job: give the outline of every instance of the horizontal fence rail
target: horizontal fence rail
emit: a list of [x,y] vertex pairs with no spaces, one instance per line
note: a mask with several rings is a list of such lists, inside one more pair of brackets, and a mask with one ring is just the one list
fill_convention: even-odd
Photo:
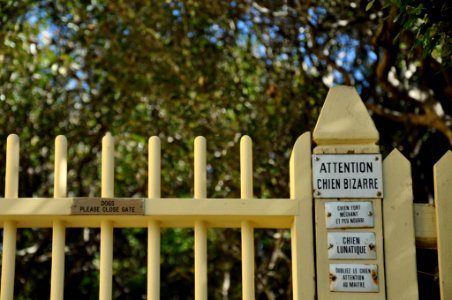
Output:
[[[224,199],[208,198],[204,199],[190,198],[103,198],[99,197],[85,198],[70,198],[5,198],[0,201],[0,227],[4,227],[7,222],[14,222],[17,228],[41,227],[46,228],[52,227],[54,220],[64,220],[65,227],[99,227],[103,221],[112,221],[115,227],[121,228],[132,227],[147,227],[150,221],[158,222],[160,227],[194,227],[196,220],[203,219],[207,227],[230,228],[241,228],[241,221],[245,219],[251,221],[256,228],[291,228],[293,217],[299,215],[300,202],[292,199]],[[126,201],[132,201],[136,200],[143,201],[144,215],[115,215],[111,214],[85,215],[72,214],[72,208],[80,200],[88,200],[88,202],[113,201],[121,200]]]

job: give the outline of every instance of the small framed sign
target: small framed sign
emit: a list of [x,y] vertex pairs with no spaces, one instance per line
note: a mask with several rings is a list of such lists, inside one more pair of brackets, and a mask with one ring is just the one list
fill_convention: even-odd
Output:
[[376,259],[376,249],[375,232],[350,232],[346,231],[344,232],[328,232],[328,259]]
[[331,154],[325,155],[312,155],[313,179],[314,198],[383,198],[382,161],[380,154]]
[[328,229],[335,228],[370,228],[374,227],[374,214],[373,205],[371,201],[350,202],[346,201],[337,201],[333,202],[325,202],[326,226]]
[[74,198],[73,203],[71,207],[71,214],[74,215],[144,215],[144,199],[136,199],[114,198]]
[[379,292],[378,275],[378,266],[373,264],[329,264],[330,287],[330,291],[339,292]]

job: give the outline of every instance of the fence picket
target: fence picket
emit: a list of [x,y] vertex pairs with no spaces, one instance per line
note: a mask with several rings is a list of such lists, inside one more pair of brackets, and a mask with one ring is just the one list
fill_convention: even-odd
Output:
[[[101,221],[100,259],[100,280],[99,299],[104,300],[108,300],[112,299],[112,273],[113,251],[113,222],[109,219]],[[107,133],[102,140],[102,163],[101,186],[101,197],[106,198],[114,197],[114,141],[111,134]]]
[[437,238],[438,259],[440,284],[440,294],[442,300],[452,299],[452,214],[452,203],[451,199],[452,191],[452,151],[448,151],[434,166],[434,180],[435,198]]
[[311,176],[311,165],[310,161],[311,153],[311,134],[308,132],[300,136],[295,143],[290,159],[290,198],[294,200],[300,200],[300,205],[297,214],[294,218],[291,230],[292,264],[293,300],[311,299],[315,299],[316,292],[315,269],[313,215],[312,217],[313,208]]
[[[242,261],[242,299],[247,300],[255,300],[254,279],[254,231],[250,221],[245,220],[241,222]],[[246,200],[247,199],[253,199],[253,184],[252,149],[252,142],[250,136],[242,136],[240,143],[240,163],[241,185],[241,198]]]
[[[16,243],[16,222],[7,220],[4,223],[2,259],[1,287],[0,296],[0,300],[12,300],[14,296],[14,283],[15,265]],[[19,162],[19,153],[20,149],[19,138],[16,134],[10,134],[7,139],[6,160],[5,196],[5,198],[18,198]]]
[[386,295],[387,299],[404,300],[419,299],[417,282],[415,237],[414,226],[413,201],[411,170],[410,162],[395,148],[384,161],[383,169],[384,173],[384,193],[385,197],[383,201],[384,240],[386,279]]
[[[194,231],[195,239],[194,243],[195,253],[195,299],[200,300],[207,300],[208,293],[207,292],[208,283],[207,270],[207,228],[205,222],[202,220],[195,220]],[[194,198],[197,199],[206,198],[206,139],[200,136],[195,139],[194,148]]]
[[[65,225],[62,220],[56,219],[53,223],[52,250],[51,288],[51,300],[62,300],[64,295],[64,278],[65,256]],[[58,136],[55,140],[55,151],[54,174],[54,198],[66,197],[67,191],[67,142],[65,136]]]
[[[148,223],[148,247],[147,276],[147,298],[151,300],[156,300],[160,299],[160,224],[155,220],[150,219]],[[148,146],[148,198],[152,199],[161,198],[161,149],[160,138],[154,136],[149,139]]]

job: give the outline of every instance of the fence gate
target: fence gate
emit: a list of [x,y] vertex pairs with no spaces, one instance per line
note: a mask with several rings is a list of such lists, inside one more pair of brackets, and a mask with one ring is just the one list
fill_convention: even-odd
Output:
[[160,141],[156,136],[149,139],[148,198],[118,198],[114,196],[114,139],[109,133],[102,140],[101,196],[78,198],[67,197],[67,142],[64,136],[57,136],[55,143],[54,198],[18,198],[19,162],[19,137],[11,134],[7,139],[5,198],[0,200],[0,225],[3,229],[2,267],[0,300],[13,299],[17,228],[53,228],[51,283],[51,299],[63,299],[64,268],[66,228],[100,227],[99,299],[112,299],[113,228],[145,227],[148,231],[147,299],[160,299],[160,229],[170,227],[194,227],[194,240],[195,300],[207,300],[207,227],[241,228],[242,274],[242,298],[248,300],[255,299],[254,256],[254,228],[287,228],[291,233],[293,299],[417,299],[416,243],[438,244],[441,299],[452,299],[452,210],[450,198],[452,191],[452,152],[448,152],[435,167],[436,195],[435,206],[413,204],[410,163],[395,149],[383,162],[377,144],[379,135],[359,96],[353,88],[340,86],[330,90],[313,134],[315,149],[311,145],[311,135],[308,131],[299,137],[293,148],[290,160],[290,199],[254,199],[253,191],[252,142],[248,136],[241,137],[240,147],[241,199],[209,199],[206,190],[206,140],[202,137],[195,138],[194,194],[192,199],[160,198]]

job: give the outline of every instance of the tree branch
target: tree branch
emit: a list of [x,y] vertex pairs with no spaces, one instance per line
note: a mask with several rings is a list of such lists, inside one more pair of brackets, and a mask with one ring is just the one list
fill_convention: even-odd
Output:
[[434,128],[442,133],[446,136],[448,140],[450,145],[452,146],[452,128],[448,123],[445,117],[439,117],[431,106],[430,109],[425,109],[426,113],[421,115],[415,114],[402,113],[397,111],[393,111],[380,105],[367,104],[367,108],[378,115],[393,121],[401,123],[409,123],[421,126],[429,127]]

